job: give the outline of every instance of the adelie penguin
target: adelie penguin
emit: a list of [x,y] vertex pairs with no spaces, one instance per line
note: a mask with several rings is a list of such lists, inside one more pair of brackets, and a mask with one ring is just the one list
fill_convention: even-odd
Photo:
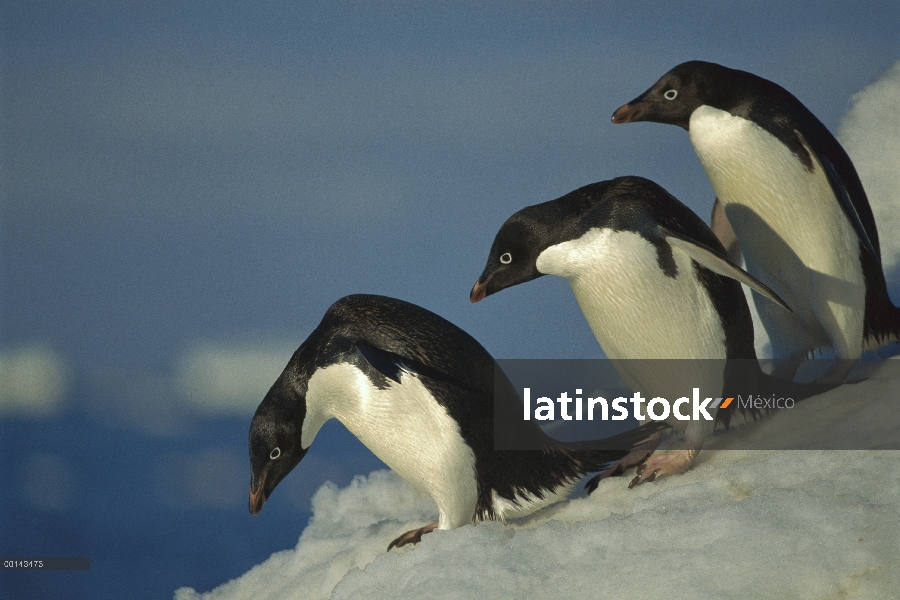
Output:
[[713,216],[716,233],[726,242],[730,223],[746,262],[747,271],[771,288],[795,310],[792,315],[757,297],[755,301],[777,359],[785,359],[778,374],[791,378],[802,361],[820,350],[830,349],[838,359],[820,380],[840,382],[862,352],[900,339],[900,310],[891,304],[881,266],[878,232],[865,192],[850,158],[832,134],[799,100],[777,84],[755,75],[708,62],[692,61],[676,66],[642,94],[613,113],[613,123],[652,121],[684,127],[718,197]]
[[[431,496],[439,508],[439,521],[399,536],[388,548],[417,542],[435,528],[450,529],[487,519],[504,519],[522,516],[565,497],[584,474],[604,470],[665,425],[657,423],[599,441],[591,446],[555,442],[531,422],[521,420],[521,405],[514,395],[510,412],[520,418],[504,423],[506,435],[529,439],[539,451],[495,451],[495,379],[493,358],[475,339],[446,320],[416,305],[383,296],[350,295],[332,304],[318,326],[300,346],[257,409],[250,428],[249,443],[251,470],[249,509],[256,516],[280,481],[303,459],[321,426],[334,417],[385,463],[414,486]],[[504,392],[516,393],[504,378]]]
[[[790,315],[790,310],[775,293],[726,259],[724,247],[701,219],[657,184],[639,177],[623,177],[583,187],[555,200],[522,209],[507,220],[496,235],[486,265],[470,294],[471,302],[543,275],[556,275],[567,278],[584,315],[602,349],[632,389],[650,397],[672,398],[673,389],[686,396],[696,386],[704,395],[723,396],[736,394],[735,387],[750,385],[768,395],[775,392],[798,400],[829,389],[824,385],[810,386],[779,380],[764,374],[756,361],[751,315],[740,282],[761,294],[779,310]],[[674,421],[670,423],[684,434],[684,447],[679,451],[657,454],[645,461],[639,453],[626,458],[610,474],[617,474],[633,464],[640,464],[632,485],[689,469],[715,424],[707,420]],[[734,411],[730,409],[715,415],[727,426]],[[693,359],[665,362],[622,359]]]

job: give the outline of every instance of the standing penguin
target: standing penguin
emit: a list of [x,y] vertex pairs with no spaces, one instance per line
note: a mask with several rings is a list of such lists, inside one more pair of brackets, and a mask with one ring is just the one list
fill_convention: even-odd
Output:
[[505,433],[536,450],[498,451],[494,449],[495,381],[494,359],[474,338],[444,319],[414,304],[381,296],[353,294],[335,302],[312,333],[297,350],[256,411],[249,433],[251,474],[249,509],[256,516],[278,483],[302,460],[323,423],[334,417],[404,479],[433,498],[439,509],[439,521],[399,536],[388,548],[414,543],[436,528],[451,529],[482,520],[520,517],[563,498],[585,474],[604,470],[665,425],[658,422],[591,445],[560,443],[548,437],[531,421],[521,421],[521,405],[509,381],[501,378],[499,397],[511,400],[514,418],[504,423]]
[[791,378],[802,361],[820,349],[831,349],[839,359],[820,380],[840,382],[862,352],[900,339],[900,310],[891,304],[881,266],[879,241],[874,218],[864,190],[852,162],[832,134],[798,99],[776,84],[755,75],[708,62],[694,61],[676,66],[640,96],[614,112],[612,122],[655,121],[685,128],[718,197],[713,215],[716,232],[725,242],[729,222],[746,261],[747,271],[771,288],[795,310],[791,315],[758,298],[754,298],[777,359],[788,359],[779,374]]
[[[670,397],[671,390],[698,387],[705,393],[723,396],[746,382],[799,399],[827,390],[829,386],[805,386],[768,377],[759,369],[753,343],[753,325],[747,302],[738,282],[745,283],[789,315],[790,309],[770,289],[727,260],[723,246],[700,218],[657,184],[639,177],[623,177],[583,187],[555,200],[522,209],[507,220],[496,235],[485,269],[470,293],[472,303],[511,286],[548,274],[566,277],[600,346],[631,388],[648,396]],[[672,421],[685,435],[683,450],[656,455],[641,464],[632,485],[689,469],[715,424],[706,420]],[[662,359],[693,359],[668,370],[647,361],[618,359]],[[633,455],[614,468],[618,472],[644,459]],[[732,411],[716,415],[727,423]]]

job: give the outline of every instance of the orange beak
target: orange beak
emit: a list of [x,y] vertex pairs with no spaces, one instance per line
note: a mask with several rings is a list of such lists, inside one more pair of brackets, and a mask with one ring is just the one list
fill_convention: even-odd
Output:
[[486,288],[490,280],[490,276],[486,281],[482,282],[477,282],[472,289],[470,295],[470,300],[472,303],[476,303],[483,299],[487,294]]
[[249,507],[251,514],[255,516],[261,511],[266,500],[264,492],[266,477],[266,473],[264,473],[261,479],[257,490],[254,492],[251,485],[249,500]]

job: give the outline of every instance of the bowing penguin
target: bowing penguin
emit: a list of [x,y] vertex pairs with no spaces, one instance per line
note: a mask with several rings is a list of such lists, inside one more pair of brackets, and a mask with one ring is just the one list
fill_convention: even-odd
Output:
[[[495,237],[485,268],[469,295],[474,303],[493,293],[547,274],[566,278],[593,333],[608,358],[633,390],[670,399],[673,388],[686,392],[697,386],[705,393],[723,397],[747,382],[761,389],[802,399],[830,388],[826,385],[801,385],[764,375],[755,357],[752,318],[739,281],[768,299],[776,308],[789,314],[791,310],[778,295],[727,259],[722,244],[698,216],[654,182],[638,177],[622,177],[580,188],[560,198],[520,210],[505,222]],[[711,434],[716,424],[707,420],[669,421],[685,436],[683,449],[650,457],[632,454],[604,475],[612,475],[638,463],[638,473],[631,486],[690,468],[705,439]],[[727,426],[734,411],[719,412],[715,416]],[[693,359],[665,363],[624,359]]]
[[785,359],[777,374],[790,379],[804,359],[829,348],[838,359],[819,380],[841,382],[861,353],[900,339],[900,310],[890,302],[881,266],[878,234],[867,196],[849,156],[830,132],[798,99],[776,84],[755,75],[708,62],[692,61],[676,66],[642,94],[613,113],[612,122],[654,121],[684,127],[717,195],[713,216],[714,230],[726,244],[735,236],[749,271],[793,307],[793,315],[755,296],[754,300],[772,345],[775,358]]
[[279,482],[302,460],[323,423],[334,417],[395,472],[433,498],[439,508],[439,521],[397,537],[387,549],[421,541],[421,536],[434,530],[454,528],[487,519],[504,519],[522,516],[564,498],[585,474],[605,470],[665,424],[653,424],[589,445],[557,442],[547,436],[531,421],[521,421],[521,405],[509,381],[501,377],[499,397],[511,400],[506,413],[518,416],[505,423],[504,433],[538,450],[495,451],[495,362],[488,352],[472,337],[448,321],[416,305],[383,296],[350,295],[334,303],[313,332],[296,351],[255,412],[249,434],[251,473],[249,512],[258,514]]

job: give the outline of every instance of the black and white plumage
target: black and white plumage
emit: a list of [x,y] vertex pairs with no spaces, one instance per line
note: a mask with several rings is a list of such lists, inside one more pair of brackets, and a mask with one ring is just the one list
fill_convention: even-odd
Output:
[[[753,382],[768,390],[788,388],[795,400],[826,390],[823,386],[800,386],[765,376],[755,359],[752,317],[739,281],[768,298],[778,311],[791,312],[784,302],[764,285],[727,260],[721,243],[699,217],[654,182],[638,177],[623,177],[583,187],[556,200],[524,208],[506,220],[493,241],[486,267],[470,293],[473,302],[511,286],[548,274],[566,277],[600,346],[631,388],[649,397],[669,397],[672,389],[688,391],[697,386],[707,394],[723,395],[735,383],[734,376],[746,382],[748,374]],[[641,469],[633,484],[689,468],[702,444],[714,428],[710,421],[670,422],[685,433],[685,450],[654,457]],[[652,366],[649,362],[617,359],[694,359],[674,372]],[[718,416],[726,422],[732,413]]]
[[[383,296],[350,295],[332,304],[319,325],[301,345],[257,409],[250,428],[249,443],[251,465],[250,512],[257,515],[278,483],[302,460],[323,423],[334,417],[398,474],[434,499],[439,509],[439,521],[399,537],[389,548],[415,542],[434,528],[449,529],[486,519],[503,519],[522,516],[563,498],[586,473],[603,470],[663,426],[657,425],[618,436],[604,449],[588,449],[551,440],[531,421],[512,421],[515,435],[536,437],[542,451],[494,451],[494,359],[476,340],[450,322],[416,305]],[[521,417],[520,404],[514,413]]]
[[[794,96],[776,84],[755,75],[708,62],[694,61],[676,66],[642,94],[613,113],[612,122],[652,121],[680,126],[686,131],[718,197],[713,221],[725,241],[729,222],[746,261],[746,270],[772,289],[795,310],[791,315],[756,297],[756,304],[777,358],[791,359],[793,365],[782,373],[791,376],[801,361],[821,349],[831,349],[839,360],[822,380],[840,381],[864,349],[872,349],[900,339],[900,310],[890,302],[880,262],[880,246],[875,221],[864,190],[850,158],[828,129]],[[721,207],[728,221],[717,214]]]

